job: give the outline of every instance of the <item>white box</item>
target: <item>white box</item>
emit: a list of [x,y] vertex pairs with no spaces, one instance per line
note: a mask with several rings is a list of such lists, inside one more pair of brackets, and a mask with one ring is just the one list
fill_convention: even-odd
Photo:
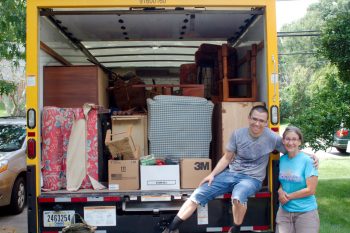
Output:
[[179,165],[142,165],[140,166],[141,186],[141,190],[171,190],[180,189],[180,184]]

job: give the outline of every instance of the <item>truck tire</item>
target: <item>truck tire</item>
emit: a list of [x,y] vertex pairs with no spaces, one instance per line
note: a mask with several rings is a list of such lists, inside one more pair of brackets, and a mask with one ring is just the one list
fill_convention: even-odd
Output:
[[26,201],[26,186],[25,181],[23,177],[18,177],[15,182],[13,187],[11,195],[10,210],[12,214],[18,214],[22,212],[24,208]]

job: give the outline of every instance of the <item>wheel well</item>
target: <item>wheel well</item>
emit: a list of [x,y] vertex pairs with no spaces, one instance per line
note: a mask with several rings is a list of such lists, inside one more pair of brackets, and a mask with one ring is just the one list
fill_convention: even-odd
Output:
[[20,172],[16,179],[20,178],[18,177],[23,177],[26,183],[26,171],[22,171],[21,174]]

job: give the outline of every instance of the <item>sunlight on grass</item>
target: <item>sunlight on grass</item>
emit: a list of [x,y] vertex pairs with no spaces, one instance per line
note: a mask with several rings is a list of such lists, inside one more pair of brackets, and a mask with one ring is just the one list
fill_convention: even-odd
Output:
[[320,162],[319,175],[319,179],[336,179],[345,178],[350,179],[350,156],[339,159],[325,160],[324,160]]
[[348,171],[350,170],[350,157],[345,157],[341,159],[331,159],[320,162],[319,175],[319,183],[317,189],[316,195],[319,208],[320,219],[321,221],[320,233],[350,233],[350,220],[349,216],[350,206],[350,176]]

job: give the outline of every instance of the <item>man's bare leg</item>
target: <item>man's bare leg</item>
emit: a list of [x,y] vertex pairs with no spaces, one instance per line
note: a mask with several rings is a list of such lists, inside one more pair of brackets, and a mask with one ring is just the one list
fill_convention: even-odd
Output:
[[194,212],[197,209],[198,205],[198,204],[189,199],[186,200],[186,201],[181,207],[179,211],[173,220],[170,224],[168,228],[163,231],[163,233],[176,232],[178,232],[178,229],[181,223],[189,218]]
[[198,205],[198,204],[189,199],[188,198],[184,204],[183,204],[178,213],[177,216],[183,220],[187,220],[194,212],[197,209]]
[[246,204],[241,204],[238,200],[234,199],[232,203],[232,207],[233,219],[234,226],[231,228],[229,232],[232,233],[239,233],[240,231],[240,227],[243,222],[245,214],[247,210],[247,208]]

